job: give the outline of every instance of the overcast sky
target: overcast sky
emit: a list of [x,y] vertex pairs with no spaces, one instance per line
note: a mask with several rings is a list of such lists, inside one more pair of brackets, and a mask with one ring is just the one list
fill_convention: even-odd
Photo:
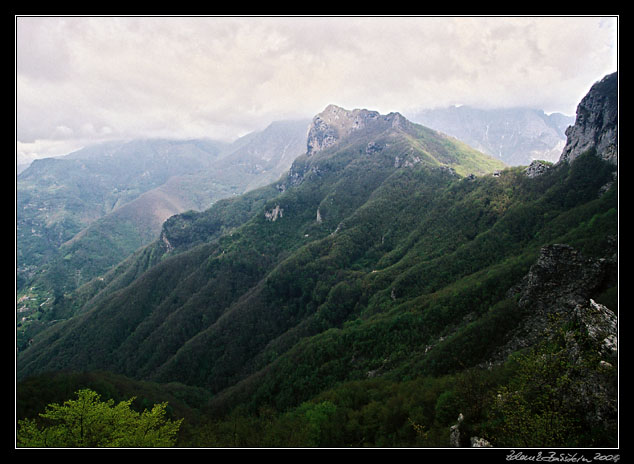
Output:
[[397,111],[407,116],[418,109],[461,104],[484,107],[526,106],[574,115],[577,104],[594,82],[617,69],[617,17],[171,17],[20,17],[16,17],[16,145],[18,162],[31,158],[64,154],[95,141],[136,137],[204,137],[229,140],[261,128],[276,120],[314,116],[331,103],[350,109],[366,108],[385,113]]

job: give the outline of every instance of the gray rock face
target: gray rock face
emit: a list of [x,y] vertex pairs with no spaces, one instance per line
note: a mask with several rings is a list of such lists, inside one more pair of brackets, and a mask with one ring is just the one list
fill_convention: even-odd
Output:
[[281,206],[280,205],[276,205],[273,209],[264,213],[265,217],[268,221],[275,222],[278,218],[282,218],[283,216],[284,209],[279,207]]
[[606,160],[616,165],[618,153],[618,77],[616,72],[605,77],[600,81],[594,84],[588,93],[578,105],[575,124],[566,130],[567,142],[562,152],[559,162],[570,162],[583,153],[592,149],[596,150],[596,154]]
[[[308,131],[307,142],[307,155],[310,156],[334,145],[340,140],[355,132],[361,131],[365,129],[383,128],[406,129],[410,122],[398,113],[391,113],[387,115],[382,115],[375,111],[360,109],[349,110],[330,104],[321,113],[314,117]],[[367,149],[375,152],[379,147],[374,146]]]
[[618,351],[618,340],[617,336],[618,326],[618,319],[615,313],[605,306],[590,299],[588,303],[584,305],[580,305],[575,308],[575,316],[582,327],[584,327],[589,338],[601,346],[601,355],[607,358],[615,358]]
[[462,446],[461,445],[460,426],[464,420],[464,416],[460,413],[458,418],[457,423],[450,427],[450,447],[454,448]]
[[[494,358],[492,362],[499,362],[512,352],[532,345],[542,339],[549,329],[553,318],[584,321],[583,314],[589,311],[593,314],[597,313],[591,303],[591,297],[613,284],[617,278],[617,265],[616,254],[608,259],[587,259],[571,246],[560,244],[553,244],[542,248],[539,258],[519,285],[512,289],[510,293],[518,296],[518,305],[529,314],[517,330],[511,334],[507,343]],[[585,320],[589,321],[593,318],[589,316]]]
[[335,144],[339,137],[337,131],[318,115],[314,119],[308,133],[307,146],[307,154],[311,155]]
[[[611,428],[615,426],[618,415],[618,384],[613,380],[617,372],[618,358],[618,319],[615,313],[605,306],[591,300],[575,308],[574,315],[577,324],[594,346],[598,346],[595,360],[596,364],[593,368],[583,371],[583,375],[571,376],[574,381],[567,401],[574,406],[581,406],[586,412],[587,420],[604,428]],[[571,334],[567,334],[567,347],[569,355],[569,361],[574,366],[584,366],[589,364],[589,359],[584,354],[584,349],[574,338]]]
[[536,263],[530,270],[523,283],[523,288],[520,299],[520,305],[537,305],[539,309],[545,311],[554,306],[562,306],[571,308],[582,302],[586,302],[592,294],[602,289],[605,285],[616,277],[616,256],[609,259],[596,259],[586,258],[571,246],[562,244],[554,244],[543,247]]
[[545,310],[555,302],[565,306],[573,306],[582,301],[586,301],[595,289],[599,287],[605,279],[609,269],[609,262],[605,260],[586,259],[576,250],[570,246],[561,244],[553,244],[542,248],[539,258],[526,277],[523,284],[524,288],[520,298],[520,305],[536,305]]
[[529,178],[533,178],[538,176],[546,172],[552,165],[539,160],[535,160],[526,168],[525,173]]
[[471,445],[471,447],[477,448],[486,447],[492,447],[492,445],[486,440],[482,438],[476,437],[471,437],[470,441]]
[[567,245],[552,245],[542,248],[540,257],[520,285],[515,289],[519,305],[525,312],[524,321],[510,334],[509,341],[493,362],[501,361],[511,353],[542,341],[553,340],[563,336],[563,354],[567,363],[568,391],[564,392],[562,399],[570,409],[585,411],[588,422],[604,428],[611,428],[615,426],[618,408],[615,378],[618,361],[618,318],[614,311],[590,298],[615,284],[617,270],[616,255],[606,259],[585,259],[578,251]]

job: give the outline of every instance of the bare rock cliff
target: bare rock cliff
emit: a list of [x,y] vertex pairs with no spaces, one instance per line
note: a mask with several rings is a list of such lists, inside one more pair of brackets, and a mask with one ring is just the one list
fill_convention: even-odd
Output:
[[575,124],[566,130],[567,141],[560,158],[559,162],[572,162],[576,157],[589,150],[594,149],[597,155],[616,165],[618,156],[618,76],[616,72],[605,77],[600,81],[594,84],[588,93],[579,104],[577,108]]
[[380,129],[407,129],[410,122],[398,113],[390,113],[386,115],[382,115],[377,112],[364,109],[347,110],[332,104],[326,107],[321,113],[314,117],[308,131],[307,142],[307,155],[309,156],[333,146],[340,140],[358,131]]
[[[543,338],[554,320],[575,320],[583,323],[590,332],[594,331],[588,323],[593,318],[583,316],[590,312],[594,314],[596,307],[591,298],[614,285],[617,279],[617,254],[615,249],[612,256],[599,259],[587,258],[570,246],[562,244],[554,244],[543,247],[538,259],[520,284],[511,290],[510,294],[517,294],[519,307],[527,313],[527,317],[518,329],[512,335],[504,351],[503,356],[522,348],[532,345]],[[613,311],[606,308],[605,314],[615,318]],[[611,332],[604,337],[617,334]],[[616,326],[606,325],[615,330]]]

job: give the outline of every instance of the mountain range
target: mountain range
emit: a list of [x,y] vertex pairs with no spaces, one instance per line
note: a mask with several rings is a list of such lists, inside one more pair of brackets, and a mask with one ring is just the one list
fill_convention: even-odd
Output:
[[[276,180],[290,165],[293,159],[305,150],[308,121],[277,121],[264,130],[247,135],[231,144],[208,140],[135,140],[127,142],[113,142],[88,147],[63,157],[40,160],[27,172],[18,176],[18,280],[19,296],[30,298],[31,306],[41,304],[51,297],[69,291],[106,271],[140,247],[157,238],[162,224],[168,217],[189,210],[203,210],[217,200]],[[571,119],[559,114],[546,115],[542,112],[523,108],[495,110],[455,108],[425,111],[416,115],[413,120],[456,137],[510,165],[530,163],[535,158],[549,160],[561,151],[565,138],[564,129]],[[141,171],[142,167],[152,165],[152,169]],[[125,160],[133,156],[134,164]],[[103,256],[104,249],[112,252]]]
[[219,199],[239,194],[270,182],[287,170],[294,158],[304,150],[308,120],[275,122],[263,130],[243,137],[230,144],[207,140],[139,140],[108,143],[89,147],[60,158],[37,160],[17,177],[17,296],[24,302],[19,307],[23,317],[33,314],[33,308],[49,304],[56,298],[101,275],[138,249],[156,239],[165,220],[170,216],[190,210],[204,210]]
[[566,140],[566,129],[574,122],[574,118],[560,113],[547,114],[540,110],[522,107],[495,109],[482,109],[462,105],[443,108],[430,109],[414,113],[410,116],[411,120],[455,137],[475,148],[499,159],[509,165],[529,165],[533,160],[558,161]]
[[510,167],[456,139],[392,113],[385,115],[365,109],[347,110],[332,104],[310,121],[303,152],[277,180],[214,202],[210,208],[170,216],[163,224],[159,236],[107,272],[56,299],[47,310],[49,323],[24,343],[17,356],[19,414],[27,414],[73,386],[87,383],[113,396],[139,391],[157,400],[169,397],[177,412],[191,419],[181,437],[181,446],[335,446],[614,446],[617,438],[618,191],[616,73],[597,83],[579,105],[574,126],[567,131],[569,151],[556,162]]

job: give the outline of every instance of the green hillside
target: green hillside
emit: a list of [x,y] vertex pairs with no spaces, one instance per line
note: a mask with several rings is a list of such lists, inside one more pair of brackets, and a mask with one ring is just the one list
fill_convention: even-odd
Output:
[[220,156],[222,145],[214,142],[197,141],[140,140],[128,142],[114,142],[86,148],[62,157],[37,160],[17,177],[17,238],[19,243],[18,254],[18,280],[19,288],[28,281],[36,268],[44,263],[64,243],[94,221],[152,189],[161,185],[172,176],[196,171],[212,165]]
[[[102,370],[161,385],[177,383],[209,394],[181,441],[186,446],[449,446],[449,427],[464,413],[462,442],[477,434],[500,447],[514,442],[532,447],[527,436],[544,446],[612,444],[613,426],[600,428],[581,415],[582,404],[571,403],[554,410],[556,426],[546,427],[543,413],[553,405],[535,402],[526,422],[516,425],[512,412],[492,400],[507,388],[516,393],[515,405],[539,395],[526,381],[526,376],[549,375],[548,382],[559,385],[579,367],[539,370],[538,360],[561,353],[561,339],[550,338],[523,357],[504,357],[505,362],[492,362],[531,312],[513,291],[531,269],[545,244],[566,243],[590,259],[611,256],[617,231],[617,183],[612,181],[615,167],[590,151],[573,162],[557,164],[538,177],[528,176],[523,167],[508,168],[453,139],[407,121],[397,114],[350,113],[356,124],[314,136],[320,148],[297,158],[287,175],[274,184],[216,204],[206,212],[177,215],[165,223],[160,239],[121,265],[120,270],[86,286],[57,305],[56,311],[69,318],[38,334],[18,356],[17,369],[20,380],[49,372]],[[616,280],[607,278],[589,296],[615,310]],[[606,377],[613,382],[613,370],[596,374]]]
[[38,160],[18,177],[17,190],[17,294],[19,318],[18,347],[23,348],[25,342],[52,320],[63,318],[56,308],[78,287],[106,273],[141,247],[153,242],[159,235],[164,221],[171,216],[190,210],[204,210],[220,199],[230,197],[269,183],[287,170],[293,160],[305,147],[307,120],[274,122],[262,131],[251,133],[230,144],[201,140],[145,140],[97,145],[57,159]]

